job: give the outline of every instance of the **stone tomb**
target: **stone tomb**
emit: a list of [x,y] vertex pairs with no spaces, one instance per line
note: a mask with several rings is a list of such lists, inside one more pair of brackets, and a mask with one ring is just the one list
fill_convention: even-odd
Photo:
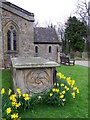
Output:
[[49,60],[38,57],[30,57],[26,58],[24,57],[20,57],[18,58],[12,58],[12,64],[13,80],[14,90],[16,93],[16,88],[20,88],[22,93],[38,93],[42,92],[52,86],[55,79],[55,71],[54,73],[56,66],[60,66],[60,65],[53,61],[49,61]]

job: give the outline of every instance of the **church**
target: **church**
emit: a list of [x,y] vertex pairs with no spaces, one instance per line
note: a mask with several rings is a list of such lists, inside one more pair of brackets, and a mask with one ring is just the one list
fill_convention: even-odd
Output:
[[34,27],[34,13],[29,12],[11,3],[6,1],[7,0],[2,0],[2,2],[0,2],[0,68],[10,68],[11,66],[11,58],[16,57],[39,57],[51,60],[57,62],[59,62],[59,60],[61,49],[61,40],[58,34],[58,33],[54,27],[46,27],[48,28],[40,27]]

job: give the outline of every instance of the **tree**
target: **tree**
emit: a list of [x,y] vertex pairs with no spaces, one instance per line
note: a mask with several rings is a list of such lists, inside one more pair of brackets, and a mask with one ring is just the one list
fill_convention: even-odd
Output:
[[65,34],[65,38],[69,46],[70,51],[71,49],[75,51],[83,51],[84,49],[85,41],[87,37],[87,27],[84,23],[79,20],[74,16],[75,17],[69,17],[69,18],[66,24]]
[[80,20],[83,22],[85,23],[83,24],[88,24],[88,14],[89,10],[88,9],[88,5],[86,0],[79,0],[77,1],[77,5],[76,8],[77,6],[76,10],[76,14],[79,15]]
[[57,23],[58,27],[58,32],[61,37],[62,43],[62,50],[65,54],[66,50],[65,47],[66,49],[66,43],[64,34],[65,32],[65,25],[60,22]]

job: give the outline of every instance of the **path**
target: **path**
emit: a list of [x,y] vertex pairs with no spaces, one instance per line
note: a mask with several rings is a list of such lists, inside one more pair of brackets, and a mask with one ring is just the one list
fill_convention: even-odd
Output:
[[76,65],[80,65],[90,67],[90,60],[89,62],[87,61],[75,61],[75,62]]

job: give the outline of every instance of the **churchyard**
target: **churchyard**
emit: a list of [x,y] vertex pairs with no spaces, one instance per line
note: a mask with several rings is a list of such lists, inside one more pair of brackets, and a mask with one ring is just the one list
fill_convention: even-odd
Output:
[[[35,106],[33,108],[29,108],[24,106],[24,108],[22,107],[17,109],[18,111],[19,116],[22,118],[88,118],[88,67],[81,66],[77,65],[73,66],[65,66],[61,65],[61,67],[58,67],[56,68],[58,73],[60,72],[66,76],[66,77],[70,77],[73,80],[75,80],[74,90],[75,89],[75,85],[79,90],[78,94],[76,94],[75,98],[71,96],[68,94],[66,94],[70,96],[66,97],[66,101],[63,102],[65,103],[61,105],[53,104],[52,98],[55,102],[55,99],[53,98],[54,94],[54,88],[53,91],[52,96],[51,93],[49,97],[47,97],[48,102],[49,101],[51,101],[51,104],[47,104],[45,100],[43,103],[42,99],[44,98],[44,95],[37,94],[39,95],[33,99],[31,102],[31,106]],[[2,82],[2,85],[2,87],[5,88],[5,92],[4,94],[8,93],[9,88],[13,90],[13,83],[11,73],[13,72],[9,70],[3,70],[1,74],[1,72],[0,71],[0,76],[2,73],[2,80],[0,78],[0,86]],[[6,112],[5,108],[3,112],[3,117],[5,116]],[[7,97],[5,97],[5,101],[8,101],[8,97],[11,97],[7,95]],[[61,89],[63,85],[61,85],[63,83],[60,83],[60,88],[59,91]],[[27,101],[22,102],[28,106]],[[36,105],[33,104],[35,104],[34,102],[38,103]],[[10,116],[12,112],[13,113],[11,110]],[[10,117],[8,112],[8,116]],[[67,92],[67,90],[64,91]],[[40,102],[35,102],[38,101]],[[3,100],[2,102],[4,102]],[[57,77],[58,79],[58,76]]]

